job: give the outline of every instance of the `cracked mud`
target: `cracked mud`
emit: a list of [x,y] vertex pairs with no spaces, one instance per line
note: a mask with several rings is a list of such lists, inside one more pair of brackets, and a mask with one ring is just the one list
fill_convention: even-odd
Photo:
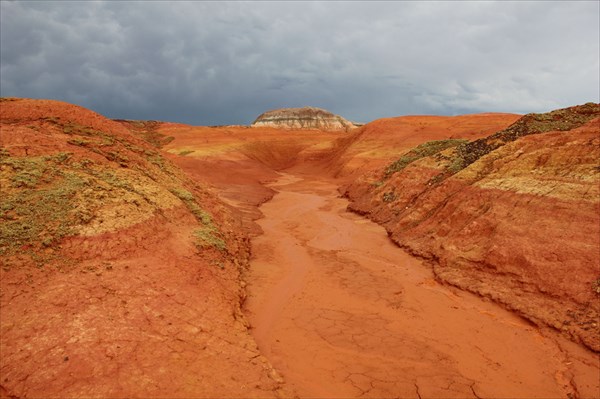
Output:
[[272,187],[278,192],[272,200],[260,207],[265,217],[258,222],[265,233],[254,239],[246,308],[259,349],[282,375],[288,387],[301,397],[400,397],[405,398],[528,397],[594,397],[598,392],[598,357],[575,344],[548,334],[495,304],[468,293],[438,283],[429,268],[391,243],[382,227],[346,211],[347,201],[338,197],[335,184],[323,181],[284,174]]

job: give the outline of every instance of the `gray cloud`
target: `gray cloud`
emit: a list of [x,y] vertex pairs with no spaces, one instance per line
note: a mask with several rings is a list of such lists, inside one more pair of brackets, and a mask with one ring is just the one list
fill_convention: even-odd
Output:
[[599,3],[595,1],[467,2],[238,2],[1,2],[0,7],[1,95],[58,99],[83,105],[112,118],[156,119],[198,124],[248,123],[265,110],[282,107],[310,105],[326,108],[354,120],[368,121],[381,117],[408,114],[450,114],[489,111],[522,112],[543,111],[599,99]]

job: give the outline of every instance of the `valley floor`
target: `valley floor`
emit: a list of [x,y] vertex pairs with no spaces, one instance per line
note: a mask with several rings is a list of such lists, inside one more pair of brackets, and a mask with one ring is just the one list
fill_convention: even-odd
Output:
[[335,183],[308,177],[285,174],[270,186],[278,192],[273,199],[260,208],[265,217],[258,221],[265,234],[254,238],[246,307],[253,334],[261,351],[284,377],[287,386],[301,397],[415,397],[480,397],[513,398],[596,397],[599,391],[597,355],[569,341],[545,332],[489,301],[437,282],[430,269],[391,243],[383,228],[361,217],[346,211],[347,201],[338,196]]

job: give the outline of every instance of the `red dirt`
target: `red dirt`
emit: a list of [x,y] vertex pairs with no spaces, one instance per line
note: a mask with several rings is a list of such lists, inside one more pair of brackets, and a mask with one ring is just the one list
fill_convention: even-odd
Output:
[[274,199],[260,208],[266,217],[258,222],[265,232],[254,240],[247,307],[258,347],[282,374],[286,382],[301,397],[345,398],[350,397],[454,398],[483,397],[545,398],[554,397],[592,397],[599,393],[597,356],[566,340],[548,334],[498,306],[473,295],[436,282],[431,271],[414,258],[391,244],[382,228],[346,211],[347,201],[336,196],[336,183],[287,175],[271,186],[278,191]]
[[[384,225],[394,241],[416,255],[432,260],[437,278],[460,287],[494,299],[538,324],[549,326],[583,343],[595,351],[600,351],[600,302],[594,288],[600,273],[598,253],[600,245],[599,175],[596,168],[600,153],[600,140],[598,136],[598,119],[579,128],[565,132],[552,132],[524,137],[495,151],[439,185],[432,184],[431,179],[440,173],[432,159],[416,162],[374,189],[372,182],[382,177],[369,176],[355,182],[347,188],[346,195],[353,201],[350,208]],[[386,194],[394,199],[388,202],[382,197]]]
[[[77,222],[64,238],[44,244],[36,242],[21,246],[22,253],[3,256],[0,278],[0,397],[318,397],[600,397],[598,355],[547,329],[540,329],[488,300],[437,282],[431,268],[391,244],[383,228],[344,210],[348,203],[336,194],[341,183],[356,180],[357,190],[370,176],[412,146],[434,139],[484,137],[513,123],[517,115],[488,114],[453,117],[402,117],[376,121],[352,133],[227,126],[210,128],[168,123],[114,122],[81,107],[45,100],[0,101],[2,159],[9,159],[0,171],[4,201],[22,192],[51,190],[71,176],[82,188],[63,199],[75,207],[64,212]],[[223,246],[199,247],[194,233],[207,226],[207,216]],[[52,180],[22,170],[19,161],[53,171]],[[499,297],[508,286],[499,274],[499,283],[482,280]],[[2,210],[2,223],[12,223],[23,215]],[[51,222],[38,238],[45,239],[56,223],[46,211]],[[359,192],[366,204],[371,194],[366,190]],[[543,201],[530,205],[544,207],[549,203]],[[508,235],[497,242],[513,242]],[[450,259],[459,252],[442,253]],[[335,174],[343,179],[324,179]]]
[[236,265],[227,262],[222,270],[207,258],[198,256],[197,251],[189,239],[190,229],[178,227],[194,224],[185,209],[168,212],[147,222],[119,232],[66,244],[64,249],[77,253],[81,260],[72,267],[0,271],[2,280],[2,396],[75,398],[88,397],[272,397],[279,384],[268,376],[270,367],[246,331],[244,319],[239,310],[240,295]]
[[[245,296],[241,273],[248,263],[249,243],[236,212],[221,202],[211,190],[191,180],[175,168],[150,145],[137,137],[122,125],[79,107],[54,101],[18,100],[1,103],[3,222],[8,228],[22,217],[15,211],[4,212],[5,205],[18,206],[11,198],[15,195],[51,190],[65,205],[65,215],[84,214],[86,219],[77,219],[70,236],[40,247],[35,240],[21,247],[20,253],[7,252],[1,259],[0,280],[0,397],[82,398],[88,397],[274,397],[281,388],[281,380],[258,350],[240,308]],[[211,216],[226,244],[225,251],[197,248],[193,232],[203,225],[172,192],[193,196],[206,214]],[[26,205],[42,212],[31,223],[52,223],[52,209],[46,211],[43,201]],[[68,195],[57,185],[72,178],[81,188]],[[39,179],[33,166],[53,170],[54,180]],[[32,158],[32,155],[49,156],[54,158]],[[34,256],[26,255],[34,247]]]

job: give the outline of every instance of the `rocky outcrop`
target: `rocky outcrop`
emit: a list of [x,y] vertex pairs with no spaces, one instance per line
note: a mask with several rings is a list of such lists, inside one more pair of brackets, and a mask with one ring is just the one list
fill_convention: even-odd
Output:
[[368,216],[385,226],[393,241],[414,254],[430,260],[438,279],[493,299],[541,326],[550,326],[595,351],[600,351],[599,324],[600,263],[597,256],[600,245],[599,139],[600,107],[592,103],[543,114],[528,114],[509,127],[486,138],[465,143],[459,140],[435,141],[419,145],[385,168],[356,180],[344,192],[352,200],[351,209]]
[[268,111],[260,115],[252,124],[252,126],[261,127],[269,127],[293,129],[308,129],[331,130],[348,130],[355,127],[353,123],[343,118],[328,111],[314,107],[304,107],[302,108],[286,108]]

